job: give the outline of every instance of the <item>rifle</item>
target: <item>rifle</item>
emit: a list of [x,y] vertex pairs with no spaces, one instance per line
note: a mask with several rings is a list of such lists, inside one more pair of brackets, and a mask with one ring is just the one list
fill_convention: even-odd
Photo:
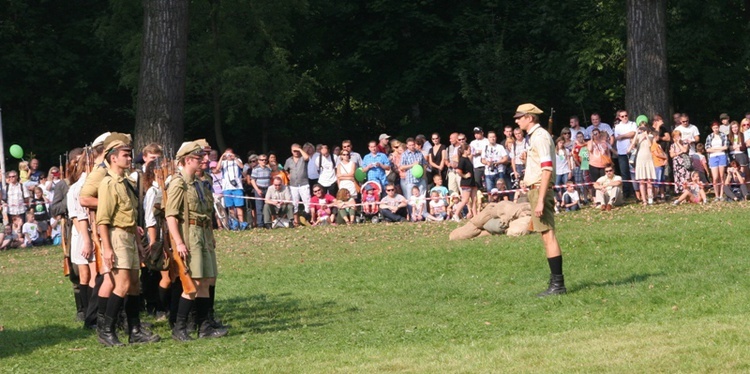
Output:
[[[551,107],[550,110],[550,115],[548,121],[548,129],[547,129],[550,135],[554,134],[553,133],[553,125],[554,121],[553,120],[554,112],[554,108]],[[553,138],[554,140],[554,135]]]
[[[197,292],[195,285],[190,275],[188,268],[179,254],[176,249],[176,245],[172,234],[167,230],[166,218],[163,226],[162,224],[163,236],[163,250],[168,253],[171,252],[171,257],[173,261],[170,265],[170,273],[173,278],[176,271],[183,288],[183,292],[189,294]],[[171,175],[172,167],[171,169],[172,162],[169,160],[155,160],[157,166],[154,170],[158,185],[162,191],[162,209],[166,208],[168,200],[168,194],[165,185],[166,175]],[[167,246],[167,238],[169,238],[169,246]],[[189,217],[183,217],[185,221]],[[183,234],[187,235],[187,231]]]
[[70,274],[70,270],[69,261],[70,251],[68,239],[66,233],[67,218],[62,217],[58,223],[58,225],[60,228],[61,241],[61,245],[64,254],[63,259],[63,272],[64,276],[68,276]]
[[[89,226],[90,227],[92,244],[95,256],[96,269],[98,274],[103,274],[103,263],[100,239],[98,231],[98,227],[96,224],[96,216],[95,212],[88,208]],[[85,164],[87,176],[91,174],[93,167],[93,161],[90,147],[85,147]]]

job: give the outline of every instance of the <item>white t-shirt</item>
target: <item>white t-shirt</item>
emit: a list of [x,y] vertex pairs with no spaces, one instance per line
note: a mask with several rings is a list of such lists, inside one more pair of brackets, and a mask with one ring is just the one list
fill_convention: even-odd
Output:
[[[242,170],[240,166],[238,166],[235,160],[221,160],[222,182],[222,190],[226,191],[229,190],[238,190],[243,188],[242,183]],[[231,182],[234,181],[234,184]]]
[[29,235],[30,240],[33,241],[37,240],[39,237],[39,233],[37,228],[37,224],[35,222],[33,223],[27,222],[23,224],[22,229],[22,234],[27,235]]
[[477,156],[472,156],[473,167],[476,168],[484,167],[485,165],[481,163],[482,153],[486,146],[490,144],[487,138],[483,138],[480,140],[476,139],[470,142],[471,151],[472,155],[480,154]]
[[[493,146],[488,143],[484,150],[482,156],[485,160],[492,162],[496,162],[509,155],[508,154],[503,145],[497,143]],[[500,164],[495,167],[485,167],[485,175],[494,175],[500,173],[500,174],[504,173],[505,168],[505,164]]]
[[578,203],[580,199],[579,194],[577,190],[575,190],[572,192],[566,190],[566,191],[563,195],[563,201],[565,201],[565,197],[567,196],[570,197],[572,203]]
[[700,135],[698,128],[694,125],[690,124],[688,127],[682,126],[677,126],[674,130],[681,132],[681,140],[687,140],[690,142],[690,146],[689,155],[693,155],[695,152],[695,137]]
[[[635,133],[637,130],[637,126],[634,121],[629,121],[624,123],[620,123],[615,126],[614,133],[615,137],[632,132]],[[626,155],[629,147],[631,143],[632,137],[627,139],[617,140],[616,143],[617,151],[618,155]]]
[[446,211],[446,204],[444,200],[445,199],[438,199],[437,201],[433,200],[430,200],[429,205],[432,211],[432,214],[438,214],[445,213]]
[[314,166],[319,175],[318,178],[318,183],[323,186],[328,187],[336,183],[336,176],[335,169],[337,158],[337,156],[330,154],[327,156],[323,156],[319,154],[314,161]]
[[571,173],[568,160],[569,156],[568,152],[564,149],[556,151],[556,175],[563,175]]
[[[746,142],[748,141],[746,140],[750,140],[750,129],[748,130],[746,130],[743,134],[743,136]],[[750,156],[750,147],[748,147],[747,150],[748,155]]]

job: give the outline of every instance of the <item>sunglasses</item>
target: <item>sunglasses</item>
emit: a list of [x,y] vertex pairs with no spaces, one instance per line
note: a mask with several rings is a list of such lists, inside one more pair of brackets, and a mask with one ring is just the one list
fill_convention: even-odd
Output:
[[612,172],[615,170],[605,170],[605,172],[610,173],[608,172]]
[[341,153],[341,156],[348,156],[351,154],[347,153]]
[[263,158],[262,159],[258,159],[258,161],[267,161],[267,159]]
[[350,148],[353,146],[349,145],[343,145],[343,148]]
[[396,190],[392,188],[390,189],[386,189],[386,192],[391,192]]
[[317,190],[313,190],[313,193],[323,192],[319,189],[315,189]]
[[464,141],[467,139],[465,138],[458,138],[459,141]]

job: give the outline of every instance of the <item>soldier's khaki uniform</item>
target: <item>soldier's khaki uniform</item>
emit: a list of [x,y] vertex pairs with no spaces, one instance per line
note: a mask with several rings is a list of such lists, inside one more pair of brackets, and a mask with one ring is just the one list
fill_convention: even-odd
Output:
[[[168,199],[165,209],[166,217],[174,217],[178,220],[180,235],[183,239],[189,251],[187,261],[191,277],[195,279],[216,277],[218,273],[211,217],[213,213],[213,198],[212,193],[201,180],[197,179],[194,175],[187,175],[181,170],[172,179],[167,188]],[[184,223],[187,218],[189,232],[187,237],[184,233]],[[187,202],[188,218],[184,216],[184,202]]]
[[113,268],[120,269],[140,269],[140,262],[136,242],[136,226],[138,203],[138,199],[134,192],[134,182],[127,177],[117,175],[110,170],[103,176],[97,192],[98,200],[98,206],[96,214],[96,225],[108,225],[111,244],[114,252]]
[[554,208],[555,204],[554,195],[552,188],[555,181],[555,145],[553,140],[549,133],[536,123],[529,131],[529,142],[530,146],[527,152],[526,166],[524,178],[524,183],[529,188],[528,197],[532,211],[536,208],[539,196],[539,189],[542,179],[542,171],[547,170],[551,171],[550,178],[548,185],[548,190],[545,195],[544,206],[542,217],[537,217],[532,214],[532,222],[530,226],[531,231],[538,232],[543,232],[555,228],[554,217]]

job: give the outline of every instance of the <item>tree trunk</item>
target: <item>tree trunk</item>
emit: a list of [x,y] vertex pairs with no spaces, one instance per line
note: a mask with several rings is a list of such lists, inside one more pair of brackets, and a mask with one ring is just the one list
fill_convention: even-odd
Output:
[[646,114],[651,120],[656,113],[665,118],[669,118],[669,86],[667,66],[666,25],[666,0],[627,0],[627,45],[626,92],[625,103],[632,119],[641,114]]
[[[213,82],[211,87],[212,91],[214,126],[214,133],[218,149],[223,152],[226,148],[226,144],[223,133],[222,124],[221,101],[221,92],[220,79],[216,70],[210,70],[212,71],[210,79]],[[211,30],[211,47],[215,56],[219,56],[219,32],[218,17],[220,5],[220,0],[209,1],[211,5],[210,24]]]
[[173,155],[183,140],[184,132],[184,103],[187,53],[188,17],[188,0],[143,0],[144,18],[135,132],[135,148],[139,149],[153,141],[164,146],[165,155]]

